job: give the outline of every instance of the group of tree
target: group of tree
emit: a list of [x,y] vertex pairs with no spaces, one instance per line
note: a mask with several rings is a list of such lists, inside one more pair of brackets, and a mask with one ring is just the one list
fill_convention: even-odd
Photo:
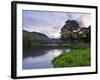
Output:
[[42,33],[36,32],[30,32],[23,30],[23,48],[26,48],[24,49],[28,48],[35,47],[33,46],[44,44],[57,44],[62,43],[60,44],[64,43],[68,43],[72,42],[70,43],[77,42],[90,42],[91,30],[91,26],[85,27],[80,27],[79,23],[75,20],[67,20],[64,25],[61,29],[61,38],[59,39],[50,39],[49,37]]
[[61,29],[61,40],[63,40],[63,42],[72,42],[70,43],[75,42],[80,42],[78,41],[83,42],[90,42],[91,30],[91,26],[85,27],[80,27],[79,23],[75,20],[67,20],[64,25]]

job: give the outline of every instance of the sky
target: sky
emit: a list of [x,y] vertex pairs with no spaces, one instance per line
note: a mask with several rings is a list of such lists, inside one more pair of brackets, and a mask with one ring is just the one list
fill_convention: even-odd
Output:
[[38,32],[43,33],[49,37],[50,38],[59,38],[60,36],[60,31],[63,26],[64,26],[65,22],[65,21],[70,20],[75,20],[79,23],[80,27],[89,27],[87,26],[91,25],[91,14],[87,13],[79,13],[63,12],[55,12],[47,11],[49,12],[45,11],[41,11],[27,10],[23,10],[22,17],[23,25],[23,29],[28,31],[31,32]]

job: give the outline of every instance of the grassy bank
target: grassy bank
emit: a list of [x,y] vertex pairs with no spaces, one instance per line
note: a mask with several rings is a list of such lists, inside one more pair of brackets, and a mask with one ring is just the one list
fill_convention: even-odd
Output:
[[69,52],[67,53],[65,52],[59,56],[55,58],[52,62],[55,68],[56,67],[72,67],[85,66],[90,66],[91,64],[90,65],[91,61],[91,56],[90,51],[89,44],[79,44],[71,46],[74,48]]

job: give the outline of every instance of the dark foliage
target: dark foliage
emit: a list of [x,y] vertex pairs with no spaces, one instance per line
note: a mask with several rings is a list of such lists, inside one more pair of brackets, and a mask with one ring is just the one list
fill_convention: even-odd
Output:
[[78,30],[80,27],[77,21],[75,20],[67,20],[65,23],[65,24],[61,30],[61,38],[63,41],[67,41],[65,40],[69,41],[73,41],[78,38]]
[[75,42],[73,43],[78,42],[90,42],[91,37],[90,39],[91,36],[91,26],[87,27],[89,28],[84,27],[80,27],[77,21],[75,20],[68,20],[64,23],[66,24],[62,27],[61,32],[61,41],[62,39],[64,43],[69,42],[71,43]]

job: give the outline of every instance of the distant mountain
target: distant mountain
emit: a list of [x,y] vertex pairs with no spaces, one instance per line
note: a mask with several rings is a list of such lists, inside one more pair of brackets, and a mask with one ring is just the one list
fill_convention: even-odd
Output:
[[25,30],[23,30],[23,36],[25,37],[26,36],[30,37],[33,41],[33,42],[40,43],[50,43],[52,41],[48,38],[49,37],[45,35],[45,34],[37,32],[29,32]]

